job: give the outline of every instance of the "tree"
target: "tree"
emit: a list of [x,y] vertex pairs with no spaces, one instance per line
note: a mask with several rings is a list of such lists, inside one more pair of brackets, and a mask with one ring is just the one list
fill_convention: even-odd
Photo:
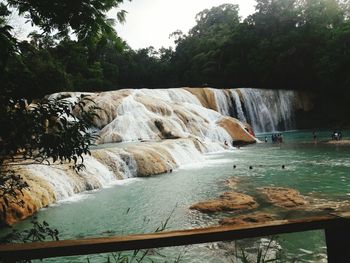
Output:
[[205,10],[196,15],[196,20],[197,24],[190,30],[188,36],[178,35],[176,51],[173,57],[173,66],[176,70],[176,77],[182,82],[192,85],[201,85],[207,83],[219,84],[222,79],[222,71],[224,55],[222,51],[228,40],[239,24],[240,19],[238,15],[239,6],[230,4],[225,4]]
[[[11,27],[7,25],[6,18],[10,13],[6,5],[0,2],[0,68],[2,89],[0,95],[0,166],[0,198],[3,212],[6,213],[6,209],[12,202],[21,205],[21,196],[23,188],[28,187],[21,177],[12,170],[10,165],[13,160],[31,159],[37,162],[71,162],[73,167],[78,170],[82,168],[84,154],[89,154],[89,148],[95,139],[94,135],[88,132],[88,128],[92,125],[92,120],[95,115],[96,107],[86,105],[91,102],[87,97],[82,97],[75,102],[69,102],[63,98],[50,100],[40,98],[46,93],[56,90],[65,85],[67,77],[61,63],[52,56],[56,38],[51,38],[49,34],[56,30],[58,31],[57,37],[67,40],[69,29],[73,31],[83,43],[91,44],[99,36],[107,36],[111,39],[116,37],[115,32],[112,27],[112,20],[108,19],[105,13],[113,7],[117,7],[123,0],[87,1],[44,1],[22,0],[7,0],[8,5],[27,17],[35,25],[39,26],[43,30],[44,36],[37,33],[31,34],[31,44],[25,41],[20,43],[11,35]],[[98,62],[92,61],[88,69],[93,76],[99,78],[101,74],[101,67]],[[126,11],[120,11],[117,17],[122,22]],[[58,86],[46,89],[51,81]],[[35,99],[27,103],[25,96]],[[33,82],[32,86],[26,85]]]
[[12,56],[13,56],[16,51],[16,46],[17,42],[15,38],[13,37],[11,33],[12,27],[7,24],[7,17],[11,14],[5,4],[1,3],[0,4],[0,81],[2,80],[1,76],[2,76],[6,66],[8,59]]
[[[114,19],[107,18],[106,14],[111,8],[119,6],[122,0],[86,1],[56,1],[8,0],[1,4],[0,13],[0,42],[1,46],[0,55],[0,80],[3,88],[2,92],[6,92],[11,98],[39,98],[51,93],[67,90],[101,90],[105,88],[112,89],[118,81],[119,68],[114,61],[111,61],[110,57],[116,57],[115,53],[122,52],[126,46],[125,42],[120,39],[113,28]],[[12,35],[12,28],[8,26],[6,17],[10,14],[8,6],[25,16],[32,24],[37,26],[41,29],[41,33],[34,31],[29,35],[30,41],[18,42]],[[115,18],[120,22],[124,22],[126,11],[120,10]],[[77,36],[77,40],[69,39],[72,34]]]
[[97,108],[93,105],[87,106],[91,101],[86,97],[82,97],[73,103],[63,99],[44,100],[28,105],[25,100],[14,101],[12,100],[2,100],[3,105],[0,109],[0,124],[2,128],[0,131],[0,203],[2,206],[2,213],[0,218],[5,219],[7,208],[13,204],[22,205],[24,204],[20,196],[23,195],[23,189],[29,187],[21,176],[15,173],[11,167],[14,161],[27,160],[33,160],[35,163],[44,164],[69,162],[78,171],[83,168],[84,154],[90,154],[89,148],[96,138],[95,134],[91,134],[88,130],[92,125],[92,120],[96,116],[95,111]]
[[[11,7],[18,9],[20,15],[25,15],[30,21],[34,25],[38,26],[45,33],[49,34],[56,30],[58,31],[58,36],[67,36],[71,30],[79,39],[86,39],[100,33],[112,34],[114,32],[113,25],[114,20],[107,18],[106,14],[110,9],[119,7],[123,0],[102,0],[98,1],[82,0],[75,1],[67,0],[52,0],[48,1],[44,0],[6,0]],[[117,13],[117,19],[121,22],[125,20],[126,11],[122,10]]]

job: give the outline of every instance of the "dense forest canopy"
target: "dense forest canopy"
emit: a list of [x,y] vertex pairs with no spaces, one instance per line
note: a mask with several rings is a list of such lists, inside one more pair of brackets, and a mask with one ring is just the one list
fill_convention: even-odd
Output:
[[[112,21],[105,16],[105,11],[118,6],[122,1],[118,0],[88,1],[56,1],[6,0],[0,5],[0,78],[2,90],[15,97],[40,97],[50,93],[69,90],[74,91],[97,91],[131,87],[135,88],[144,87],[208,86],[229,88],[240,87],[247,87],[277,89],[297,89],[311,91],[318,95],[319,103],[327,108],[341,108],[345,116],[350,93],[350,4],[349,0],[256,0],[256,12],[243,20],[239,15],[239,6],[231,4],[225,4],[201,11],[196,17],[196,24],[187,34],[177,31],[171,34],[176,44],[175,49],[163,48],[156,50],[152,47],[134,50],[114,32]],[[28,17],[42,31],[30,33],[28,41],[20,41],[14,37],[7,21],[11,10],[16,10]],[[120,11],[117,16],[121,22],[125,17],[125,11]],[[94,3],[89,6],[85,2]]]

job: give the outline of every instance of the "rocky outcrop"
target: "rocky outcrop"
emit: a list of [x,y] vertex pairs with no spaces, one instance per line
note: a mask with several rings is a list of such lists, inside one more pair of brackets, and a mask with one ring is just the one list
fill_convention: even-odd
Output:
[[242,193],[234,192],[225,192],[217,199],[198,203],[191,206],[190,209],[196,210],[207,213],[227,211],[237,211],[253,209],[257,207],[258,205],[254,199],[250,196]]
[[50,184],[38,177],[30,177],[26,171],[22,169],[15,169],[17,174],[21,174],[21,179],[28,184],[28,187],[22,190],[22,193],[16,190],[17,194],[16,200],[8,196],[8,201],[3,200],[5,199],[0,198],[0,224],[11,225],[30,216],[39,210],[40,208],[45,207],[52,203],[56,202],[56,196],[53,188]]
[[160,132],[161,136],[160,134],[161,139],[179,139],[180,137],[180,135],[174,135],[174,133],[169,129],[165,127],[163,121],[159,120],[155,120],[154,123],[156,127],[157,127]]
[[203,106],[209,109],[216,110],[214,111],[219,111],[216,102],[215,95],[212,88],[184,88],[188,91],[197,97],[197,98]]
[[285,208],[294,208],[303,207],[307,205],[308,203],[302,195],[295,189],[279,187],[265,187],[263,188],[258,188],[258,189],[263,195],[267,200],[269,202],[277,206]]
[[252,134],[248,132],[250,127],[245,127],[245,125],[241,122],[231,117],[224,117],[217,121],[218,125],[226,130],[230,135],[233,139],[233,143],[237,142],[246,143],[255,143],[256,139]]
[[10,225],[31,215],[40,209],[53,203],[84,191],[102,188],[120,179],[125,179],[133,177],[144,177],[168,172],[182,164],[202,160],[202,153],[218,150],[217,146],[213,149],[204,142],[196,138],[189,138],[185,139],[167,140],[153,142],[140,142],[122,147],[106,147],[102,149],[95,149],[91,151],[92,156],[84,156],[84,164],[86,168],[78,173],[71,168],[69,163],[54,165],[32,164],[27,162],[22,165],[17,164],[13,166],[17,173],[21,175],[30,187],[24,191],[24,195],[19,195],[18,198],[23,201],[23,206],[7,202],[0,200],[0,221]]
[[276,219],[276,216],[272,214],[271,214],[259,212],[255,213],[243,215],[241,215],[234,217],[221,219],[218,224],[225,225],[239,225],[254,224],[265,223]]
[[266,200],[276,206],[283,208],[295,210],[300,210],[312,212],[320,212],[325,211],[329,212],[340,211],[348,211],[350,208],[350,203],[348,200],[342,201],[332,200],[328,200],[312,196],[302,195],[295,189],[279,187],[266,187],[262,188],[258,188],[258,189]]
[[[94,124],[97,128],[101,129],[114,120],[119,114],[117,105],[120,105],[125,98],[129,96],[133,91],[129,89],[125,89],[121,90],[111,91],[96,93],[87,93],[84,95],[89,95],[93,102],[88,102],[86,107],[94,106],[92,105],[96,106],[100,109],[96,111],[99,116],[94,118]],[[71,93],[70,96],[74,97],[74,93]],[[79,95],[80,93],[76,94]]]
[[148,110],[156,114],[160,114],[163,116],[169,116],[172,114],[173,110],[171,107],[172,106],[168,104],[164,101],[160,100],[155,100],[154,98],[145,96],[137,96],[136,95],[135,100],[145,106],[147,110]]
[[160,147],[153,147],[149,145],[140,145],[136,147],[132,147],[128,148],[128,152],[130,152],[133,156],[137,165],[137,177],[146,177],[163,173],[167,172],[174,167],[176,167],[176,163],[175,161],[169,152]]

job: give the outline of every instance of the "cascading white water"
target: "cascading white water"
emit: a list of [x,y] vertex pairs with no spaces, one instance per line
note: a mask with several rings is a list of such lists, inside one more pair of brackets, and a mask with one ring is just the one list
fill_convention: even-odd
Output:
[[210,89],[214,92],[215,98],[215,100],[218,112],[219,112],[224,115],[229,116],[230,116],[230,107],[232,107],[232,105],[230,99],[226,96],[225,91],[226,90],[218,89]]
[[[192,138],[187,141],[175,140],[162,144],[146,145],[154,154],[153,158],[161,158],[157,161],[165,162],[171,168],[186,164],[195,161],[202,161],[202,152],[210,152],[222,150],[225,141],[230,143],[233,139],[225,128],[221,127],[218,123],[223,117],[222,113],[228,115],[232,103],[224,90],[209,89],[215,94],[217,106],[220,112],[203,107],[199,99],[189,91],[181,89],[153,90],[146,89],[117,91],[111,92],[109,97],[107,92],[96,95],[95,100],[98,106],[103,109],[102,116],[103,120],[99,120],[97,127],[104,126],[100,131],[101,142],[113,142],[117,140],[128,141],[137,141],[141,138],[144,139],[159,140],[162,135],[155,122],[161,122],[165,130],[181,138]],[[58,200],[64,199],[78,192],[103,187],[118,179],[124,179],[138,176],[138,165],[133,157],[133,153],[119,148],[108,148],[95,150],[92,157],[85,157],[86,169],[78,176],[67,169],[50,172],[46,171],[49,176],[44,176],[42,172],[46,167],[42,169],[35,166],[28,166],[28,174],[34,174],[47,181],[55,190],[55,195]],[[168,155],[156,155],[158,149],[163,149]],[[198,146],[194,145],[193,139],[198,140]],[[72,95],[70,99],[74,100],[74,93],[64,95]],[[52,99],[60,95],[53,94]],[[171,156],[172,160],[167,160],[167,156]],[[201,145],[201,149],[195,148]]]
[[33,164],[23,167],[22,171],[24,175],[35,180],[44,180],[54,191],[55,197],[57,201],[65,199],[77,193],[85,191],[105,187],[117,179],[109,169],[94,158],[86,155],[84,164],[86,168],[82,170],[79,174],[72,169],[65,166],[60,166],[56,165],[52,166],[37,164]]
[[281,130],[288,130],[294,128],[294,117],[293,100],[296,94],[292,91],[282,90],[274,91],[276,90],[261,90],[248,88],[238,89],[242,96],[243,103],[245,110],[245,118],[252,126],[255,132],[271,132]]
[[[263,90],[248,88],[242,88],[240,89],[223,90],[221,89],[211,89],[214,95],[217,111],[223,115],[235,117],[241,121],[251,124],[255,132],[271,132],[279,130],[289,130],[295,128],[294,121],[294,113],[293,102],[296,95],[294,91],[280,90]],[[226,90],[230,96],[231,97],[227,97]]]
[[247,122],[242,106],[242,104],[239,96],[237,92],[237,90],[230,90],[232,98],[233,98],[234,105],[237,113],[237,116],[236,116],[239,120],[243,122]]
[[197,149],[193,143],[186,141],[174,141],[174,143],[169,144],[165,144],[162,146],[172,157],[175,161],[177,166],[185,165],[190,163],[203,161],[202,155],[200,151]]
[[[216,141],[221,143],[225,141],[230,142],[233,138],[221,127],[217,123],[223,116],[219,113],[213,110],[203,107],[197,97],[184,89],[152,90],[143,89],[132,91],[129,95],[118,100],[118,104],[113,112],[117,116],[100,131],[100,142],[104,143],[117,141],[116,138],[122,141],[157,140],[163,138],[157,122],[162,124],[167,132],[176,137],[185,138],[192,136],[196,136],[203,140]],[[217,93],[223,95],[222,102],[229,100],[224,93]]]
[[178,88],[174,89],[175,88],[171,89],[144,89],[136,90],[136,95],[141,95],[146,96],[149,98],[153,98],[153,99],[180,104],[185,103],[195,104],[201,106],[201,104],[197,97],[196,97],[192,94],[186,90],[182,88]]
[[[119,179],[125,179],[140,176],[147,176],[163,173],[177,167],[195,162],[201,162],[203,153],[225,150],[231,142],[236,140],[253,143],[257,140],[247,132],[245,126],[237,120],[227,117],[232,111],[233,105],[229,90],[222,90],[206,89],[204,94],[199,88],[195,90],[180,88],[178,89],[156,90],[143,89],[139,90],[123,90],[90,94],[92,99],[100,109],[100,118],[96,118],[94,128],[99,134],[99,143],[130,141],[138,141],[138,143],[133,143],[124,148],[106,146],[92,151],[92,156],[84,157],[84,163],[87,168],[78,174],[68,167],[70,165],[54,166],[26,165],[21,168],[26,179],[34,185],[39,183],[42,189],[45,185],[50,193],[45,195],[46,200],[36,204],[36,210],[52,202],[66,199],[77,193],[89,190],[105,187]],[[44,199],[43,193],[38,190],[29,193],[33,201]],[[243,109],[236,97],[236,108]],[[238,114],[243,118],[242,110],[237,110]],[[153,141],[140,143],[140,138],[144,141],[148,139]],[[69,94],[74,101],[75,93]],[[53,99],[60,94],[52,94]],[[218,112],[211,109],[218,108]]]

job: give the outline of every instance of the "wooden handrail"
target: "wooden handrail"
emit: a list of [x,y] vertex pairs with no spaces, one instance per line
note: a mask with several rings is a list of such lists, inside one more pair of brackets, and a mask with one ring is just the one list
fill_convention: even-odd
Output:
[[[326,234],[326,239],[328,251],[328,260],[332,263],[338,263],[350,262],[350,248],[345,248],[349,243],[348,236],[350,240],[350,213],[329,214],[329,215],[292,220],[276,220],[264,223],[235,226],[222,226],[185,230],[155,233],[124,236],[94,238],[75,240],[52,241],[40,243],[6,244],[0,245],[0,262],[14,262],[18,260],[31,259],[37,259],[64,256],[83,255],[121,251],[186,245],[222,241],[227,241],[296,232],[324,229]],[[339,240],[346,241],[344,244],[337,244]],[[344,250],[340,254],[340,249]]]

